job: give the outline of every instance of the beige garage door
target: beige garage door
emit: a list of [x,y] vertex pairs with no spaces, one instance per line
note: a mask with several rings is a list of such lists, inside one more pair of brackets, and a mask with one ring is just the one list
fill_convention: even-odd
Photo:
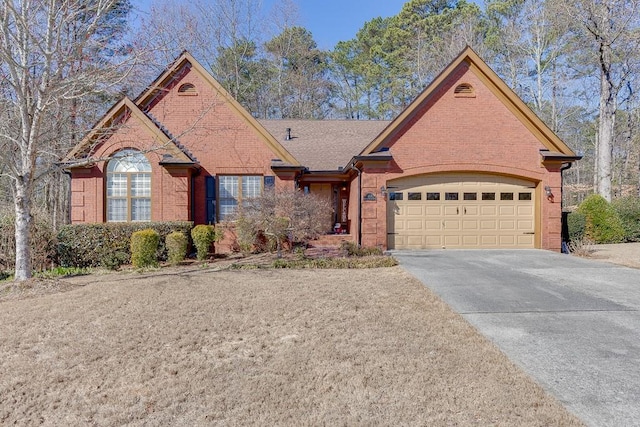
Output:
[[506,177],[487,175],[440,175],[407,178],[388,182],[387,220],[388,228],[388,247],[392,249],[452,248],[533,248],[535,233],[535,183]]

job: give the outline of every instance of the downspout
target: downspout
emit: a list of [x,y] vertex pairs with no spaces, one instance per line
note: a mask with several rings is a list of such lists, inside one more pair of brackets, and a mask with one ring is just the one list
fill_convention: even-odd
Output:
[[359,248],[361,246],[362,238],[362,199],[361,195],[362,189],[362,177],[361,175],[362,171],[356,167],[354,163],[351,167],[351,169],[356,171],[358,175],[358,196],[357,209],[358,225],[357,244]]
[[568,243],[569,245],[569,236],[567,220],[568,215],[564,211],[564,172],[572,167],[572,162],[569,162],[562,165],[560,169],[561,185],[561,248],[561,252],[566,254],[570,253]]

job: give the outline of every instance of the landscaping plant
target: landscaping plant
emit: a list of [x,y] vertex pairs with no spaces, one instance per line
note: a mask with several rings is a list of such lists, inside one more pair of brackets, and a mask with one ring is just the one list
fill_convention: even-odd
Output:
[[213,225],[206,225],[202,224],[194,227],[191,231],[191,236],[197,252],[197,260],[205,260],[208,256],[211,245],[222,237],[220,232],[219,234]]
[[131,237],[131,259],[132,265],[136,268],[157,267],[158,265],[157,251],[160,238],[159,233],[152,229],[145,229],[133,233]]
[[[262,195],[247,200],[245,205],[235,215],[236,224],[240,224],[242,228],[236,238],[253,237],[253,242],[243,239],[237,243],[241,248],[251,246],[258,250],[262,247],[274,247],[279,253],[286,244],[290,250],[297,244],[305,244],[331,229],[331,219],[332,209],[328,199],[312,194],[306,194],[300,190],[280,189],[281,190],[267,189]],[[263,246],[259,240],[262,235],[272,244]]]
[[173,265],[177,265],[181,263],[185,258],[187,253],[188,245],[188,238],[184,233],[175,231],[177,232],[170,233],[165,239],[165,245],[167,249],[168,255],[167,257],[170,264]]
[[636,196],[626,196],[617,199],[612,202],[612,206],[620,218],[625,235],[625,240],[631,242],[636,242],[640,241],[640,198]]
[[601,196],[594,194],[585,199],[578,208],[578,212],[582,213],[586,217],[585,236],[594,242],[599,244],[604,243],[618,243],[623,241],[625,233],[621,222],[616,211],[610,203]]

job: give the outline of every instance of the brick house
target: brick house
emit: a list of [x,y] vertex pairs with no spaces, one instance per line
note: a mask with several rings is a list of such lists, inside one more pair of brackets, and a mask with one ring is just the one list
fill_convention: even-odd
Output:
[[[466,49],[393,121],[354,121],[256,120],[228,94],[190,54],[184,53],[135,100],[126,98],[117,103],[64,160],[71,174],[71,222],[76,223],[189,220],[199,223],[215,223],[224,220],[244,198],[255,196],[268,186],[296,188],[327,197],[334,207],[332,232],[363,245],[395,249],[430,248],[541,248],[559,251],[561,244],[562,171],[579,159],[470,48]],[[92,163],[75,166],[84,159]]]

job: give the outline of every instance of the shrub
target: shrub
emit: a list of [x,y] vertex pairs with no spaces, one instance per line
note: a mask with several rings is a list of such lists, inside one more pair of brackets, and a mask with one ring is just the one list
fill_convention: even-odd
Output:
[[[332,209],[328,199],[312,194],[306,194],[298,190],[270,190],[265,191],[261,196],[249,199],[243,207],[237,211],[234,217],[236,228],[236,237],[238,246],[244,251],[274,248],[280,251],[285,245],[292,249],[297,244],[305,244],[331,229],[331,217]],[[266,242],[261,242],[261,238],[265,238]]]
[[596,243],[617,243],[624,240],[624,230],[621,221],[613,207],[601,195],[591,195],[581,203],[577,210],[586,216],[585,232],[585,236]]
[[171,265],[177,265],[185,259],[187,253],[188,245],[188,238],[184,233],[180,232],[172,232],[166,236],[165,240],[165,244],[167,248],[168,255],[167,256],[168,260]]
[[209,250],[212,244],[220,239],[222,236],[214,226],[201,224],[194,227],[191,231],[191,236],[197,252],[197,260],[205,260],[209,254]]
[[62,227],[58,235],[58,255],[60,265],[68,267],[104,267],[116,269],[122,265],[128,263],[131,258],[130,245],[130,240],[133,233],[143,229],[153,229],[159,233],[160,237],[158,256],[159,260],[165,260],[167,256],[165,244],[165,239],[168,234],[177,230],[188,236],[193,224],[189,222],[176,222],[107,223],[93,224],[75,224]]
[[137,231],[132,234],[130,243],[131,247],[131,263],[136,268],[156,267],[158,263],[157,253],[160,237],[159,233],[152,229],[145,229],[143,230]]
[[[31,227],[31,261],[34,271],[42,271],[51,267],[55,262],[57,257],[56,248],[56,235],[51,222],[47,215],[38,211],[34,211]],[[8,272],[13,270],[15,266],[15,213],[9,209],[2,209],[0,212],[0,271]]]
[[579,241],[583,239],[585,233],[586,223],[587,222],[585,213],[577,212],[572,212],[567,215],[567,223],[569,235],[569,242]]
[[343,241],[340,246],[341,251],[348,257],[361,257],[378,255],[382,255],[383,252],[381,248],[375,247],[359,247],[355,242],[347,241]]
[[611,203],[614,209],[620,218],[625,234],[625,241],[635,242],[640,241],[640,197],[632,196],[626,196],[615,200]]

